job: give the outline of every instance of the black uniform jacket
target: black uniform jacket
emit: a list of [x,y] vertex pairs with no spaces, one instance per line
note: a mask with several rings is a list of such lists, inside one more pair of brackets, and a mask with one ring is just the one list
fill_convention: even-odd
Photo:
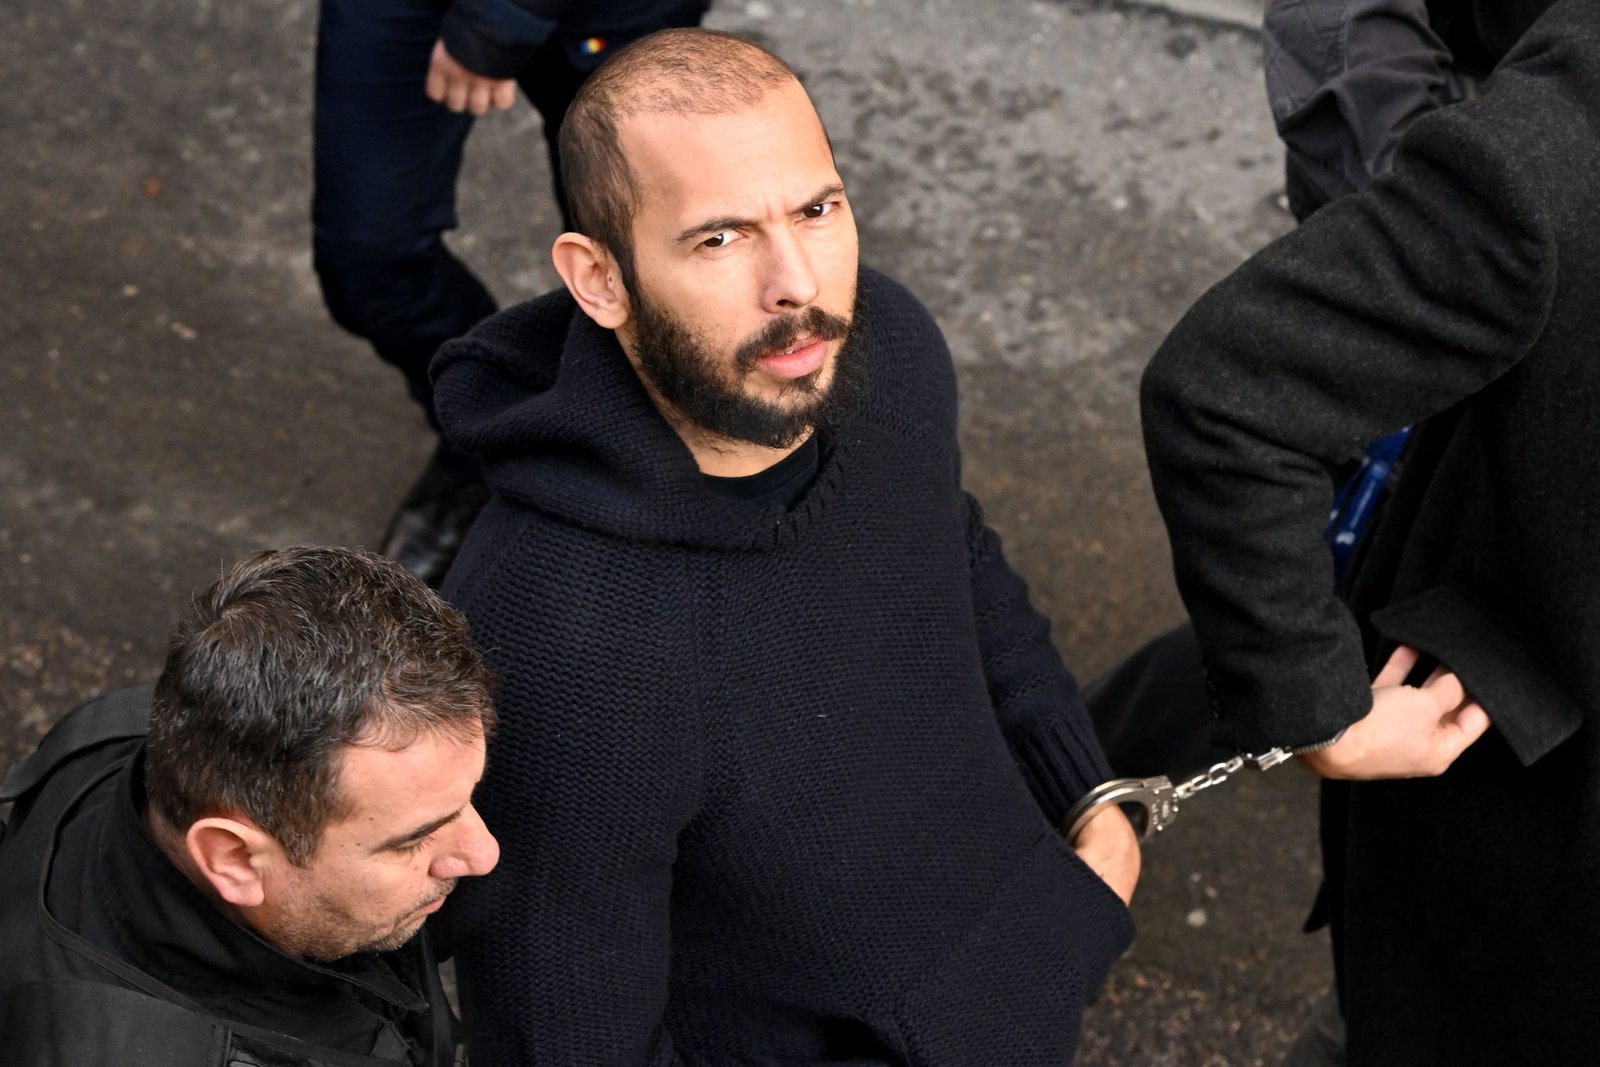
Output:
[[445,1067],[457,1060],[451,1018],[425,934],[395,953],[357,955],[325,966],[289,956],[224,915],[149,841],[137,815],[148,690],[128,690],[94,700],[68,715],[0,785],[0,799],[16,802],[0,840],[0,1061],[11,1067],[290,1067],[389,1067],[399,1064]]

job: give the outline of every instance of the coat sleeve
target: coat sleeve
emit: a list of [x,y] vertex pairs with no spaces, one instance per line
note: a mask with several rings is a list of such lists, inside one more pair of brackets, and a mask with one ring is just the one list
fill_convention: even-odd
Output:
[[[566,35],[565,52],[568,63],[588,72],[621,47],[663,27],[697,25],[706,10],[706,0],[593,0],[583,3],[572,0],[452,0],[439,34],[451,56],[470,70],[484,77],[518,78],[547,39],[559,32]],[[592,52],[578,46],[577,36],[602,36],[603,49]]]
[[570,0],[550,0],[536,3],[517,0],[454,0],[446,14],[440,31],[441,39],[453,59],[480,76],[494,78],[512,78],[518,75],[538,48],[556,31],[559,17],[570,4]]
[[967,544],[979,646],[990,698],[1009,748],[1038,804],[1052,825],[1060,825],[1071,805],[1087,791],[1112,776],[1073,678],[1051,640],[1049,620],[1032,607],[1025,582],[1006,561],[999,536],[986,524],[978,500],[966,495]]
[[1555,289],[1555,244],[1543,198],[1549,179],[1540,172],[1551,151],[1525,117],[1486,98],[1420,119],[1403,143],[1392,172],[1365,193],[1338,201],[1260,253],[1205,295],[1177,326],[1146,369],[1141,396],[1146,448],[1156,496],[1170,533],[1177,582],[1199,633],[1210,693],[1222,722],[1220,740],[1242,751],[1320,742],[1367,713],[1371,694],[1355,621],[1335,596],[1330,556],[1319,535],[1333,499],[1329,467],[1357,455],[1361,445],[1471,397],[1522,359],[1541,333]]

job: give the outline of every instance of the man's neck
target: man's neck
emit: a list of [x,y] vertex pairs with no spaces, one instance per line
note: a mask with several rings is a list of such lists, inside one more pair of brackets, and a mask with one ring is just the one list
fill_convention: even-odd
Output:
[[168,861],[180,872],[220,911],[242,922],[243,918],[237,909],[223,900],[209,880],[203,877],[188,849],[185,835],[157,813],[147,800],[136,812],[151,841]]
[[168,859],[192,881],[199,881],[191,870],[183,835],[155,811],[154,807],[146,800],[141,804],[137,804],[135,810],[149,838]]

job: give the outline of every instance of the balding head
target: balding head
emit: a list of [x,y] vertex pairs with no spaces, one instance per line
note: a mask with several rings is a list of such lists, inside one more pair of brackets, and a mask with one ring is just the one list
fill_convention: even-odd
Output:
[[586,81],[570,108],[562,126],[559,145],[562,171],[576,230],[600,243],[616,261],[624,282],[631,291],[635,283],[630,228],[640,202],[640,187],[622,149],[620,129],[630,117],[652,114],[705,115],[727,114],[756,106],[771,90],[798,80],[790,66],[756,44],[728,34],[700,29],[670,29],[651,34],[617,53]]

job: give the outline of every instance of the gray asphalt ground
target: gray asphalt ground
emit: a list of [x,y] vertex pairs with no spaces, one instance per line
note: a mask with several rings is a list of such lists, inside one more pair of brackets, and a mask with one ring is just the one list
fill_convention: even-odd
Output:
[[[20,0],[0,38],[0,241],[9,250],[0,291],[0,757],[25,752],[55,717],[92,692],[152,677],[182,599],[245,551],[299,541],[370,544],[425,457],[429,442],[397,376],[327,320],[308,261],[309,136],[315,7],[313,0]],[[1137,375],[1166,331],[1198,293],[1291,224],[1280,205],[1281,157],[1266,115],[1249,5],[1184,13],[1083,1],[723,0],[710,22],[764,39],[803,72],[829,124],[859,217],[866,260],[901,278],[932,307],[948,334],[963,381],[966,472],[1080,676],[1091,677],[1181,616],[1144,468],[1137,427]],[[1274,1064],[1329,976],[1325,940],[1298,932],[1317,879],[1313,782],[1293,767],[1242,779],[1190,802],[1177,826],[1149,846],[1136,912],[1141,936],[1089,1014],[1080,1063],[1098,1065]],[[546,252],[556,229],[536,117],[527,108],[482,122],[469,150],[457,247],[507,303],[554,286]]]

